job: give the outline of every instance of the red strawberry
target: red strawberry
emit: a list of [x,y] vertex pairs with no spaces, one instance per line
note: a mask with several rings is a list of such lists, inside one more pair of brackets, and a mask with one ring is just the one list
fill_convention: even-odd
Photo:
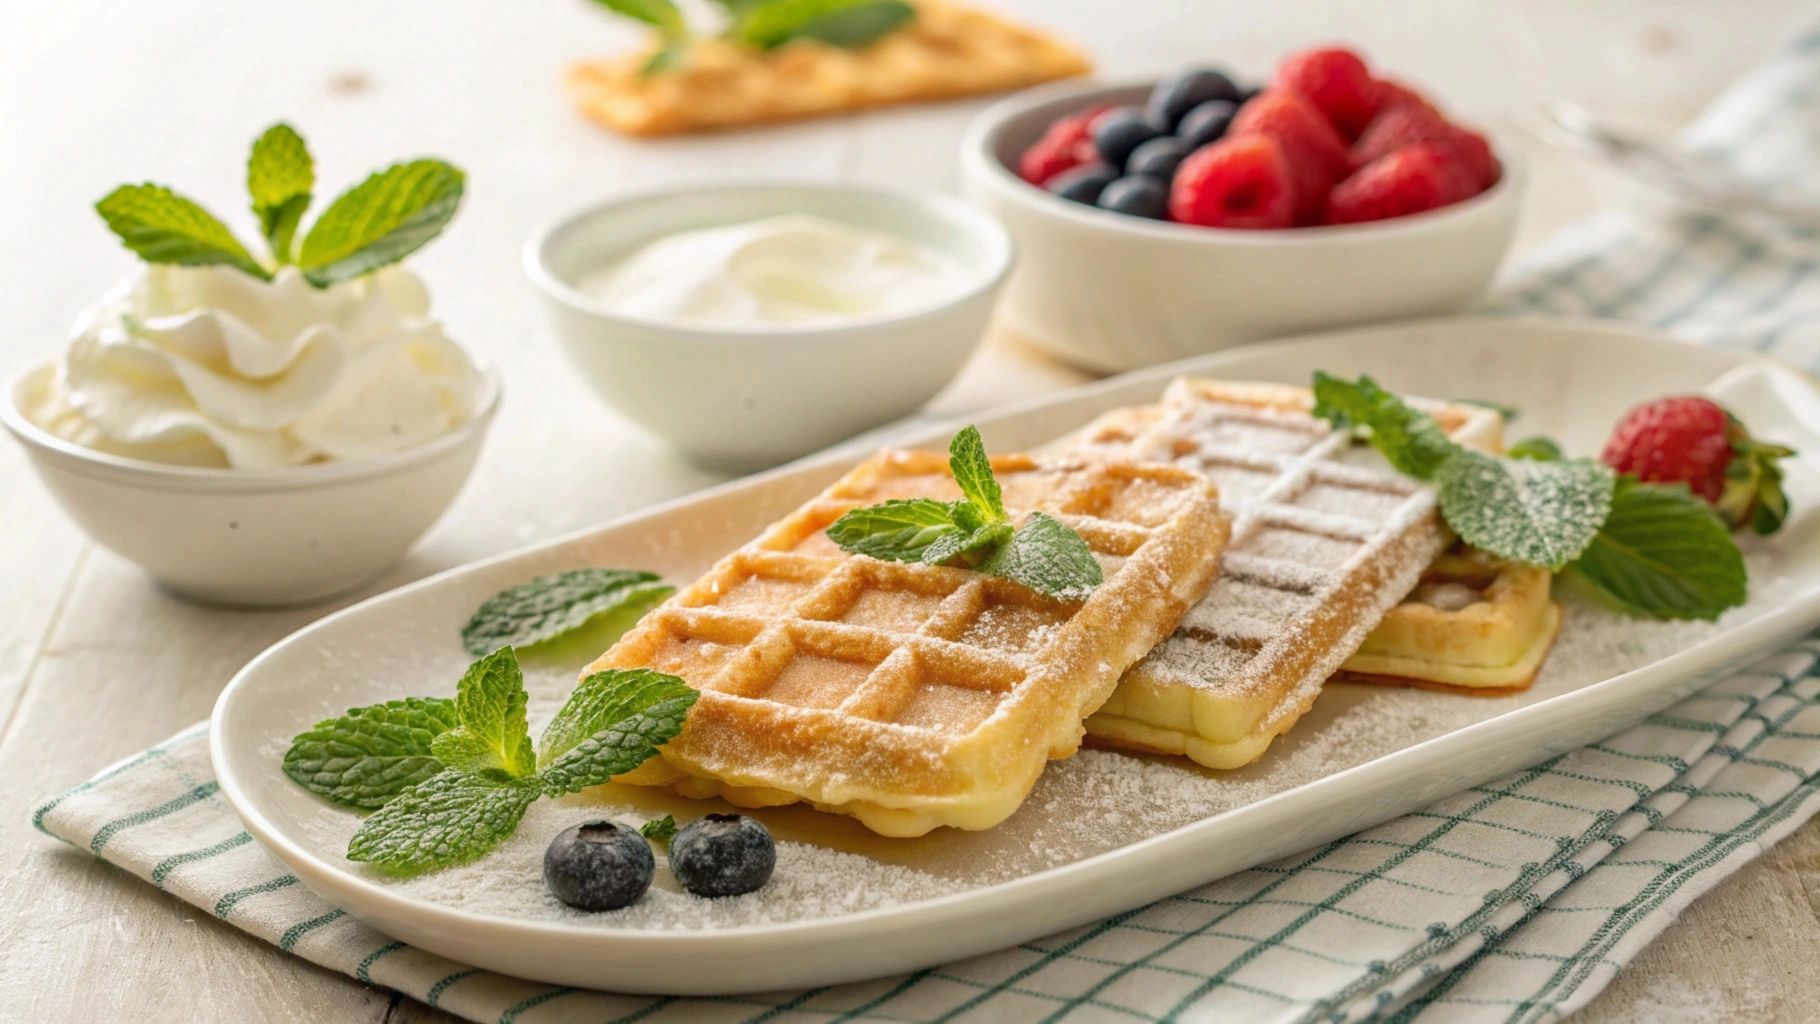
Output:
[[1025,150],[1019,159],[1018,172],[1021,178],[1040,187],[1056,176],[1077,166],[1098,159],[1092,143],[1091,132],[1096,119],[1112,109],[1111,105],[1101,105],[1058,119],[1051,124],[1040,139]]
[[1378,86],[1362,58],[1347,48],[1322,48],[1291,55],[1282,61],[1271,84],[1272,89],[1294,92],[1307,98],[1347,140],[1356,138],[1378,111],[1380,102]]
[[1369,164],[1336,186],[1330,195],[1324,223],[1330,224],[1358,223],[1411,215],[1451,204],[1472,194],[1473,185],[1445,151],[1431,144],[1419,144],[1402,148]]
[[1226,138],[1195,151],[1179,167],[1172,186],[1169,213],[1178,222],[1211,227],[1250,229],[1284,228],[1292,225],[1294,200],[1289,170],[1280,144],[1263,134]]
[[1376,83],[1379,99],[1378,116],[1398,105],[1412,105],[1438,112],[1437,108],[1418,89],[1398,81],[1389,79],[1378,79]]
[[1601,455],[1601,460],[1615,469],[1649,483],[1685,483],[1697,495],[1709,502],[1734,530],[1748,523],[1758,534],[1770,534],[1780,528],[1787,512],[1787,500],[1781,488],[1782,473],[1775,460],[1795,454],[1788,448],[1753,440],[1741,422],[1712,400],[1690,394],[1655,400],[1632,409],[1616,426]]
[[1294,223],[1302,225],[1320,223],[1329,190],[1351,170],[1351,158],[1343,139],[1312,104],[1295,92],[1267,91],[1243,104],[1227,131],[1227,138],[1259,134],[1273,139],[1281,148],[1294,189]]
[[1352,155],[1355,165],[1363,166],[1406,146],[1424,143],[1439,145],[1449,150],[1475,183],[1472,195],[1496,182],[1501,174],[1496,159],[1483,136],[1452,124],[1431,106],[1408,103],[1388,105],[1368,126],[1353,147]]

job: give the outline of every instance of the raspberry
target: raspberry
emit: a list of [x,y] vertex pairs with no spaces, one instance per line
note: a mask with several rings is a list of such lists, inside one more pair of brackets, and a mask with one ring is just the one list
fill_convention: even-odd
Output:
[[1314,106],[1297,93],[1268,91],[1245,103],[1233,120],[1226,137],[1261,135],[1270,137],[1280,145],[1294,190],[1294,223],[1302,225],[1320,223],[1329,190],[1351,170],[1351,159],[1344,141]]
[[1271,85],[1273,89],[1294,92],[1307,98],[1347,140],[1357,138],[1378,111],[1380,102],[1378,85],[1361,57],[1345,48],[1325,48],[1305,51],[1285,58],[1279,66]]
[[1423,212],[1456,202],[1471,194],[1472,184],[1444,150],[1431,144],[1419,144],[1401,148],[1370,163],[1333,189],[1327,206],[1325,224],[1345,224],[1381,220]]
[[1789,449],[1753,439],[1740,421],[1720,406],[1703,396],[1689,395],[1659,399],[1634,408],[1617,424],[1601,455],[1601,462],[1648,483],[1686,483],[1692,492],[1714,506],[1725,521],[1734,529],[1748,523],[1761,535],[1778,530],[1787,512],[1787,500],[1781,489],[1781,471],[1775,461],[1793,454]]
[[1292,225],[1294,201],[1289,169],[1281,147],[1275,139],[1260,134],[1227,138],[1204,147],[1189,156],[1179,168],[1171,190],[1169,209],[1172,220],[1209,227],[1249,229],[1283,228]]
[[1092,139],[1092,130],[1100,118],[1113,109],[1111,105],[1100,105],[1058,119],[1050,124],[1043,136],[1020,155],[1018,166],[1019,176],[1029,183],[1041,187],[1060,174],[1098,158]]
[[1426,143],[1443,147],[1465,169],[1475,186],[1470,194],[1475,194],[1495,183],[1501,174],[1497,162],[1485,137],[1450,123],[1434,108],[1425,104],[1400,103],[1386,107],[1371,123],[1351,149],[1355,165],[1364,166],[1406,146]]

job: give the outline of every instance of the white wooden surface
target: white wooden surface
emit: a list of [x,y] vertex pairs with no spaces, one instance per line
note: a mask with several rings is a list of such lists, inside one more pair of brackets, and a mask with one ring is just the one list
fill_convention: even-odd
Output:
[[[430,153],[468,168],[471,198],[452,230],[419,260],[452,333],[504,368],[508,402],[475,480],[450,515],[370,593],[479,557],[588,525],[715,481],[597,404],[563,366],[518,269],[518,246],[534,225],[579,203],[641,184],[741,174],[950,185],[959,127],[983,104],[964,103],[702,139],[633,144],[602,133],[568,110],[556,82],[566,61],[630,45],[635,35],[580,0],[316,0],[161,0],[157,3],[53,4],[0,0],[0,225],[0,372],[8,376],[57,349],[74,314],[131,265],[89,207],[117,182],[150,179],[180,187],[245,229],[240,162],[253,135],[276,118],[291,119],[312,142],[326,193],[390,159]],[[267,645],[339,605],[283,612],[232,612],[189,605],[161,593],[130,565],[88,543],[43,494],[12,444],[0,446],[0,1020],[370,1021],[442,1018],[435,1012],[290,957],[27,827],[28,805],[204,716],[231,673]],[[1002,0],[998,4],[1088,42],[1107,74],[1131,74],[1214,58],[1256,75],[1286,48],[1343,38],[1486,120],[1505,122],[1545,71],[1560,88],[1641,120],[1673,124],[1790,27],[1805,4],[1760,0],[1743,19],[1721,2],[1525,0],[1524,5],[1421,2]],[[1697,904],[1582,1016],[1591,1021],[1806,1019],[1820,997],[1811,955],[1820,937],[1820,825],[1810,826]],[[987,347],[936,408],[955,413],[1083,380],[1002,338]],[[1540,153],[1522,245],[1622,194],[1626,187],[1600,172]],[[1539,25],[1539,48],[1512,47],[1524,24]]]

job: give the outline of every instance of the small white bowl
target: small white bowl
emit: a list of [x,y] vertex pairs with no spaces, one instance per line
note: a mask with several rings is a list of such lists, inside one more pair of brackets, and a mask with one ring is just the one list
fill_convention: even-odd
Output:
[[[524,270],[541,291],[566,354],[588,383],[616,410],[704,464],[744,470],[781,463],[915,411],[952,379],[979,343],[1012,260],[1011,242],[998,223],[962,201],[934,193],[834,184],[739,183],[638,193],[585,209],[536,233],[524,248]],[[973,279],[967,290],[935,306],[840,324],[749,330],[657,321],[613,313],[577,288],[582,277],[611,265],[644,245],[677,232],[729,225],[786,213],[806,213],[901,237],[957,259]]]
[[1504,173],[1498,183],[1476,197],[1436,211],[1371,224],[1264,231],[1217,229],[1148,220],[1065,201],[1017,177],[1017,158],[1055,118],[1097,104],[1142,104],[1151,83],[1112,86],[1059,83],[1018,94],[982,112],[969,127],[962,147],[963,192],[1005,224],[1021,252],[1019,268],[1007,284],[1000,314],[1009,327],[1067,361],[1105,372],[1119,372],[1275,337],[1364,322],[1441,314],[1462,308],[1489,285],[1514,235],[1526,169],[1518,155],[1499,150]]
[[141,566],[168,589],[195,600],[233,606],[282,606],[309,603],[359,587],[396,563],[447,509],[469,475],[499,403],[501,388],[497,372],[482,367],[486,383],[475,413],[446,434],[406,450],[365,459],[267,470],[235,470],[173,466],[101,453],[56,437],[30,422],[22,412],[28,395],[45,385],[55,366],[45,363],[13,380],[0,404],[0,421],[23,445],[36,472],[65,510],[95,541]]

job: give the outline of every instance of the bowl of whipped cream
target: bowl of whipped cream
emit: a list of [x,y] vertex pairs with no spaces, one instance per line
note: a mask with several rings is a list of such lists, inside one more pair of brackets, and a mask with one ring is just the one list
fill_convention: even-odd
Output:
[[62,354],[11,381],[0,419],[23,445],[44,484],[94,540],[140,565],[166,587],[190,598],[221,604],[270,606],[310,602],[354,589],[396,563],[448,507],[469,475],[501,396],[498,375],[482,367],[431,318],[428,292],[415,274],[398,264],[324,288],[312,286],[295,267],[280,267],[268,282],[227,266],[144,265],[79,319]]
[[558,338],[579,373],[615,410],[706,465],[743,470],[778,464],[916,411],[953,378],[979,344],[1012,259],[1011,239],[993,219],[956,199],[934,193],[836,184],[741,183],[668,189],[618,198],[564,218],[529,239],[524,253],[525,271],[543,294]]

